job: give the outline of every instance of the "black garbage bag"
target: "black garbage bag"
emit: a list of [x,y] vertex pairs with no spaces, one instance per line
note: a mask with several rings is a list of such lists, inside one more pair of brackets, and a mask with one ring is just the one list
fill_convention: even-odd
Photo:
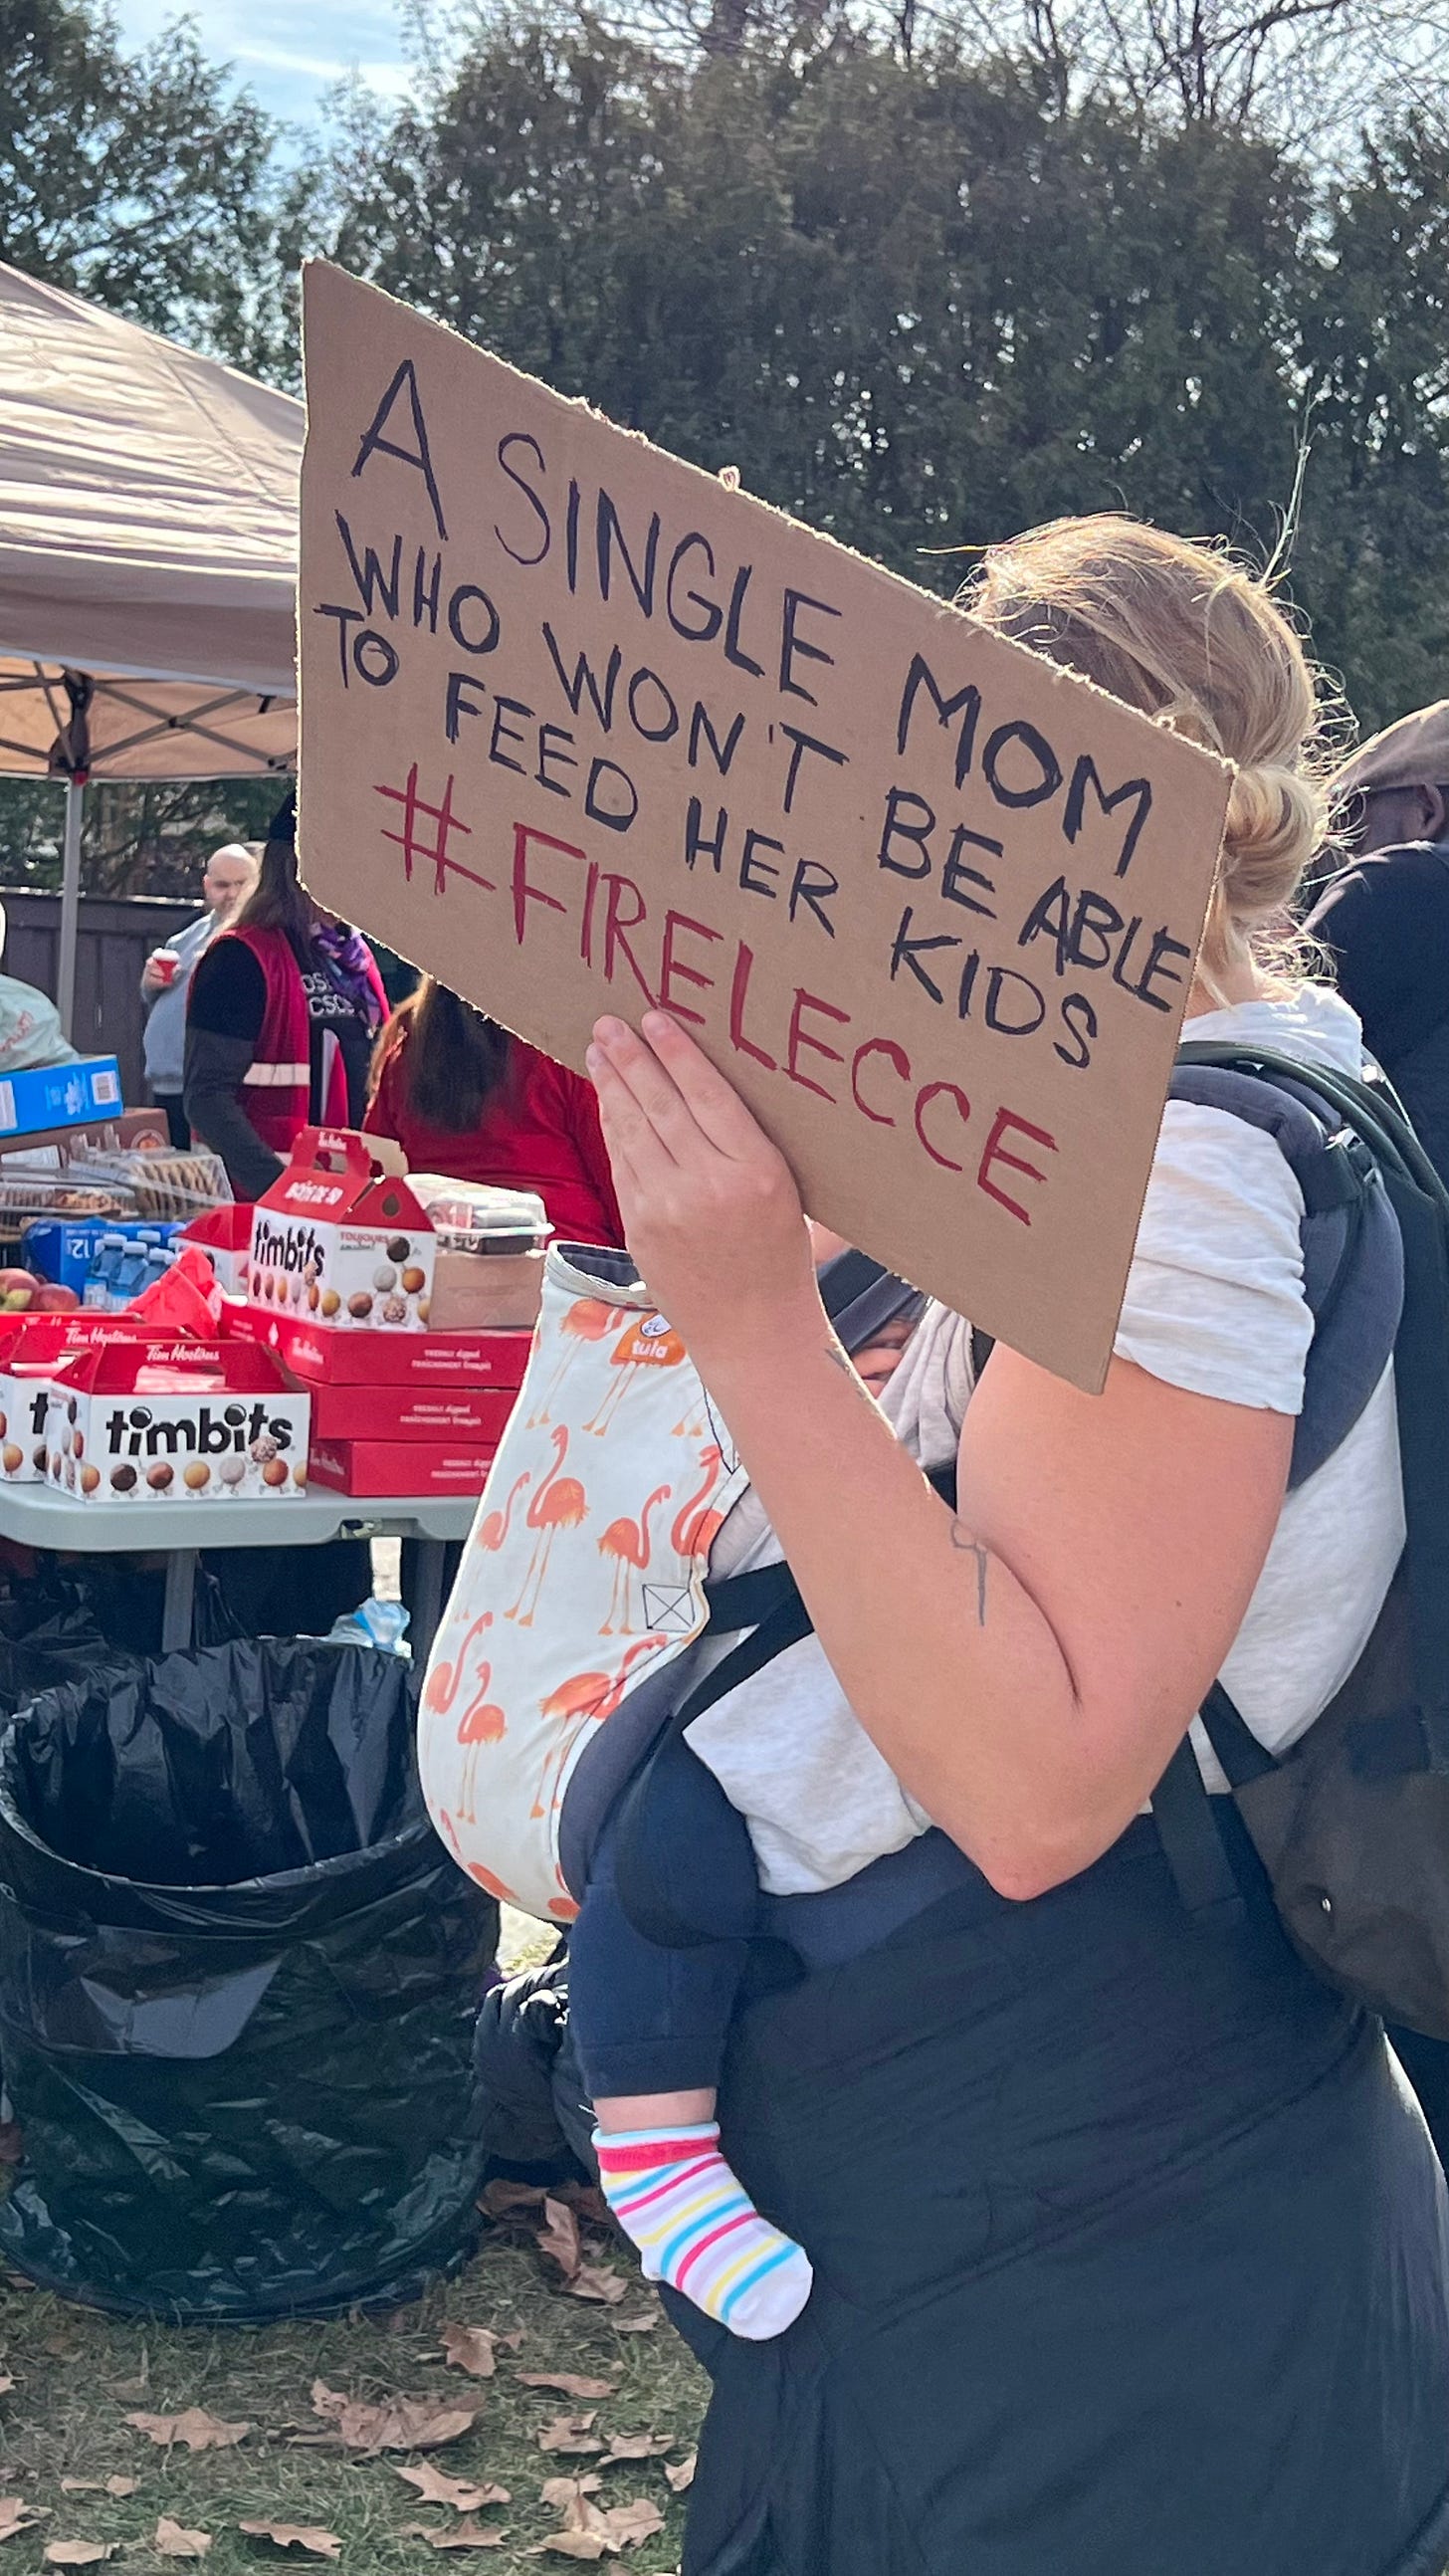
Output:
[[[160,1653],[165,1571],[126,1557],[94,1557],[79,1563],[65,1563],[44,1552],[28,1574],[12,1567],[0,1572],[0,1716],[9,1716],[44,1692],[135,1658]],[[198,1568],[193,1605],[193,1644],[220,1644],[243,1634],[213,1574]]]
[[380,1651],[265,1639],[186,1653],[51,1693],[18,1714],[0,1742],[0,2053],[25,2155],[0,2215],[0,2259],[68,2297],[120,2310],[239,2320],[402,2298],[472,2249],[484,2157],[472,2034],[500,1923],[495,1901],[458,1871],[426,1819],[412,1756],[417,1669]]

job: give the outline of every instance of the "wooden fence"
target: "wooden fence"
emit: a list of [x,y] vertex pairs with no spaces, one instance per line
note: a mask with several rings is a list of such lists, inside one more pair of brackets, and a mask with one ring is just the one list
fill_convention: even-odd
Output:
[[[200,900],[186,905],[148,897],[122,898],[80,898],[73,1042],[83,1054],[114,1054],[119,1061],[124,1101],[137,1106],[147,1099],[143,1066],[143,1014],[139,986],[145,957],[201,912]],[[59,894],[0,889],[8,923],[3,970],[55,996],[60,908]]]

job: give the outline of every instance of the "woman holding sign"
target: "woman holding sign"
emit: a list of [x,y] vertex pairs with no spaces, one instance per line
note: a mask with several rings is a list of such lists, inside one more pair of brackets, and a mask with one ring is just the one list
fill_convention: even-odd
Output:
[[[1405,1538],[1391,1366],[1331,1452],[1289,1488],[1313,1320],[1302,1283],[1303,1193],[1274,1137],[1217,1107],[1168,1104],[1106,1390],[1092,1399],[998,1347],[968,1407],[968,1328],[930,1309],[912,1346],[959,1430],[954,1511],[940,1499],[852,1370],[826,1321],[792,1174],[736,1095],[670,1018],[650,1013],[639,1033],[604,1019],[590,1058],[630,1250],[727,1420],[816,1632],[712,1705],[688,1740],[747,1821],[777,1943],[759,1951],[726,2057],[718,2120],[743,2199],[807,2254],[814,2282],[788,2330],[754,2343],[674,2303],[715,2380],[684,2560],[690,2576],[1439,2576],[1449,2550],[1449,2281],[1443,2178],[1377,2024],[1300,1964],[1227,1799],[1215,1802],[1240,1901],[1215,1935],[1183,1903],[1150,1802],[1219,1673],[1262,1744],[1282,1750],[1310,1727],[1359,1661]],[[1117,519],[1060,523],[990,553],[970,604],[979,617],[1223,755],[1236,767],[1222,860],[1190,1008],[1191,1034],[1358,1070],[1358,1022],[1270,941],[1321,834],[1315,690],[1297,638],[1263,585],[1216,554]],[[714,2110],[665,2098],[599,2113],[630,2140],[632,2206],[653,2133],[666,2192],[671,2131]],[[733,1571],[727,1522],[710,1572]]]

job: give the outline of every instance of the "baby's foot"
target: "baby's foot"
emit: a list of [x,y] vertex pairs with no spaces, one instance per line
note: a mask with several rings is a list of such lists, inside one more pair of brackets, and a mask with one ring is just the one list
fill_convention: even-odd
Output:
[[717,2123],[594,2135],[603,2192],[611,2210],[643,2258],[645,2277],[666,2281],[730,2331],[748,2340],[764,2340],[783,2332],[801,2312],[812,2289],[813,2271],[803,2250],[760,2215],[719,2151]]

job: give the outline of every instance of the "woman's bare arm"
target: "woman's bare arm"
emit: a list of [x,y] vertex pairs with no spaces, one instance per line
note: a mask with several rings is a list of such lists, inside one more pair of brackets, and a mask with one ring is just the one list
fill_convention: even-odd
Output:
[[1270,1544],[1286,1482],[1293,1426],[1287,1418],[1187,1394],[1115,1361],[1103,1396],[1089,1399],[1002,1347],[992,1357],[962,1434],[956,1514],[942,1506],[846,1363],[821,1309],[797,1194],[786,1166],[730,1088],[675,1026],[651,1014],[643,1041],[614,1022],[601,1023],[594,1070],[630,1248],[720,1405],[798,1581],[824,1649],[859,1719],[911,1793],[1007,1896],[1027,1898],[1079,1872],[1111,1845],[1151,1791],[1236,1635]]

